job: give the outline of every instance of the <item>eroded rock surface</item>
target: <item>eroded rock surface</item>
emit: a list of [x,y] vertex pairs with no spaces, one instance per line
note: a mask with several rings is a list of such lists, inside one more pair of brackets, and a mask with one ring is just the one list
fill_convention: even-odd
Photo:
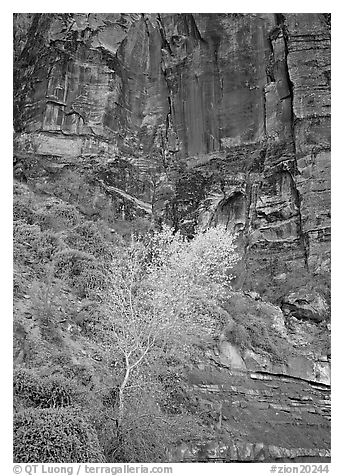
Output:
[[284,315],[278,307],[253,299],[287,346],[288,358],[276,364],[266,353],[249,349],[244,352],[225,339],[203,369],[190,373],[190,391],[200,409],[210,411],[212,424],[219,430],[218,440],[200,446],[179,448],[172,458],[183,461],[244,461],[295,460],[312,457],[321,460],[329,456],[329,391],[330,365],[328,352],[318,347],[318,333],[328,337],[327,320],[329,316],[327,288],[329,279],[330,249],[330,36],[329,14],[92,14],[19,14],[15,16],[15,175],[39,192],[49,194],[59,181],[68,182],[69,173],[80,173],[80,184],[64,200],[73,199],[85,189],[93,191],[92,201],[80,203],[80,211],[88,217],[112,213],[111,220],[126,220],[147,216],[153,221],[165,220],[191,237],[196,226],[206,227],[222,223],[239,236],[238,245],[243,258],[236,286],[255,290],[282,305]]
[[319,462],[330,461],[330,393],[329,386],[276,374],[232,371],[210,366],[199,372],[194,371],[190,376],[191,384],[190,393],[197,403],[198,408],[209,415],[209,424],[217,429],[218,439],[196,445],[183,444],[170,454],[174,461],[208,461],[231,462],[240,461],[244,462],[275,461],[315,461]]
[[[305,266],[316,272],[329,270],[329,175],[330,121],[329,117],[330,35],[328,16],[322,14],[35,14],[16,16],[15,121],[17,150],[24,154],[28,163],[32,155],[47,156],[51,162],[69,158],[101,156],[105,162],[116,157],[127,160],[143,172],[156,168],[161,179],[135,190],[137,197],[152,203],[155,211],[189,234],[197,223],[205,225],[222,222],[244,235],[245,259],[249,267],[276,274]],[[173,188],[166,194],[166,182]]]

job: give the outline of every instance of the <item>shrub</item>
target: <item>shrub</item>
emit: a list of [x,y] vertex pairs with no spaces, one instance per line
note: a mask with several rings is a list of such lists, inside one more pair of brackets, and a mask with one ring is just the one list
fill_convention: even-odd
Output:
[[164,410],[165,413],[172,415],[180,414],[187,409],[189,402],[185,381],[181,376],[182,372],[179,373],[179,369],[174,369],[173,366],[174,362],[172,360],[172,366],[168,360],[170,367],[164,371],[160,371],[157,377],[157,379],[161,386],[159,401],[160,408]]
[[258,350],[260,349],[268,353],[273,356],[277,360],[281,360],[283,352],[281,348],[279,348],[274,341],[274,332],[272,329],[268,329],[268,327],[262,320],[258,319],[251,318],[245,323],[250,338],[249,340],[252,348]]
[[74,206],[55,198],[49,198],[35,213],[35,219],[37,223],[39,223],[42,229],[52,229],[56,231],[64,230],[76,226],[80,222],[81,218],[80,214]]
[[225,330],[225,334],[228,341],[237,346],[242,350],[249,348],[257,352],[262,351],[268,353],[273,360],[278,361],[284,361],[288,352],[288,345],[282,337],[277,333],[272,324],[272,318],[264,306],[258,302],[239,293],[232,293],[229,300],[225,303],[227,311],[234,321],[234,326],[230,326]]
[[106,239],[96,223],[89,221],[84,221],[84,222],[76,226],[67,232],[64,237],[64,240],[69,247],[92,255],[97,258],[107,261],[111,259],[113,255],[113,250],[111,245],[109,242],[110,238]]
[[204,425],[198,416],[183,411],[177,414],[171,415],[161,412],[152,395],[141,392],[140,397],[131,399],[130,407],[126,413],[120,434],[114,424],[113,419],[109,418],[111,414],[109,410],[105,410],[98,416],[97,429],[100,441],[108,462],[133,463],[139,461],[143,463],[156,462],[166,462],[169,456],[168,450],[174,448],[183,441],[198,443],[214,437],[214,433],[212,429]]
[[103,291],[106,289],[108,283],[108,279],[106,271],[100,263],[91,262],[88,268],[83,268],[82,272],[74,280],[74,287],[76,292],[80,297],[85,298],[96,299],[101,297]]
[[103,327],[99,324],[101,317],[101,307],[100,303],[86,298],[82,300],[77,308],[68,314],[73,321],[73,322],[79,326],[85,335],[89,335],[94,337],[95,333],[104,331]]
[[26,406],[32,406],[42,408],[50,408],[63,407],[71,405],[77,397],[78,393],[76,386],[60,375],[48,377],[42,377],[38,375],[32,370],[21,368],[14,370],[13,386],[14,388],[14,395],[23,400]]
[[16,197],[16,195],[13,199],[13,220],[22,220],[29,224],[33,224],[34,220],[34,214],[32,200],[30,196],[22,196]]
[[37,317],[40,318],[42,323],[46,324],[67,307],[67,300],[65,294],[62,292],[63,282],[55,278],[53,264],[51,262],[45,266],[45,271],[39,280],[32,281],[28,293],[31,299],[31,307]]
[[250,336],[248,330],[241,324],[235,324],[231,330],[225,329],[225,335],[228,341],[240,348],[242,350],[244,350],[248,345],[250,341]]
[[92,426],[74,409],[68,408],[50,409],[39,409],[35,408],[22,411],[14,415],[14,461],[17,463],[31,463],[35,462],[50,463],[97,463],[104,462],[104,456],[100,447],[97,436]]
[[14,180],[13,185],[13,195],[16,196],[25,195],[29,195],[30,193],[29,187],[25,184],[21,182]]
[[31,225],[22,220],[18,220],[14,222],[14,260],[22,264],[41,267],[41,265],[50,260],[54,254],[61,248],[62,243],[58,235],[50,231],[42,231],[39,226],[35,224]]
[[13,268],[13,293],[15,297],[21,297],[25,293],[26,293],[31,284],[32,277],[30,271],[27,267],[23,266],[18,263],[14,263]]
[[46,193],[53,195],[67,202],[84,202],[86,198],[87,202],[92,201],[92,191],[85,181],[84,175],[78,171],[67,169],[58,174],[54,174],[53,180],[46,181],[40,184],[40,188]]
[[13,220],[23,220],[28,223],[32,224],[34,220],[34,203],[33,196],[28,186],[18,182],[14,182],[13,187]]
[[81,251],[73,249],[66,249],[56,254],[54,259],[55,275],[60,278],[65,279],[69,285],[73,287],[78,295],[82,297],[93,297],[104,290],[106,288],[108,279],[107,272],[104,265],[91,254]]

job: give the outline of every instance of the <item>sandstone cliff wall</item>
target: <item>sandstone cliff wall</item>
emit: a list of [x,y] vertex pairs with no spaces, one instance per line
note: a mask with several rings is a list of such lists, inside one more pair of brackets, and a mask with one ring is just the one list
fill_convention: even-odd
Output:
[[[304,267],[316,273],[329,270],[330,188],[330,120],[329,116],[330,38],[328,14],[32,14],[15,16],[15,115],[16,149],[22,162],[24,153],[30,168],[30,157],[49,159],[50,163],[73,160],[83,163],[96,155],[105,163],[118,157],[135,166],[145,185],[119,184],[108,175],[108,183],[151,204],[156,216],[161,216],[191,235],[195,225],[223,222],[242,234],[247,267],[275,275]],[[158,181],[147,180],[147,171],[158,174]]]
[[[243,256],[237,286],[265,290],[269,299],[281,298],[281,309],[271,306],[279,321],[279,337],[287,348],[287,358],[283,365],[269,361],[267,354],[241,353],[226,340],[210,352],[189,375],[190,395],[198,409],[209,413],[209,425],[218,429],[216,441],[195,447],[181,446],[170,458],[182,461],[244,461],[295,460],[313,457],[321,460],[329,457],[329,408],[330,352],[327,347],[329,307],[323,281],[329,279],[330,245],[330,21],[327,14],[21,14],[15,16],[14,60],[15,175],[40,193],[55,193],[60,179],[66,184],[71,171],[81,176],[70,192],[73,201],[86,185],[93,195],[89,204],[82,198],[78,207],[88,218],[110,211],[113,222],[147,216],[152,221],[166,221],[191,236],[196,226],[206,227],[221,223],[239,234],[238,244]],[[242,298],[270,307],[253,294]]]

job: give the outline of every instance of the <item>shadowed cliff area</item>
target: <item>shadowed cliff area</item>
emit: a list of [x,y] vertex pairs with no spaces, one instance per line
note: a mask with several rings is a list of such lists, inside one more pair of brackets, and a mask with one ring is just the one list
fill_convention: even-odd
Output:
[[[330,454],[330,99],[330,14],[14,14],[14,320],[15,395],[18,442],[35,411],[45,425],[52,421],[66,433],[73,420],[86,440],[75,440],[75,453],[46,454],[47,461],[64,462],[71,457],[75,461],[153,461],[152,453],[161,461],[326,461]],[[130,389],[131,407],[121,431],[117,430],[121,383],[125,374],[125,358],[109,352],[107,343],[109,324],[104,321],[113,271],[110,265],[132,245],[133,237],[145,246],[154,233],[163,233],[165,224],[191,247],[209,229],[225,230],[225,236],[233,236],[233,261],[227,270],[232,276],[226,297],[218,295],[198,309],[193,322],[203,315],[217,323],[205,340],[191,344],[190,356],[163,353],[160,369],[149,360],[133,380],[143,390],[140,399]],[[169,437],[156,449],[147,429],[147,414],[161,435],[169,427]],[[17,460],[32,462],[34,457],[19,449]],[[155,252],[154,245],[141,270],[144,276]],[[201,244],[201,259],[205,258],[208,244]],[[133,443],[125,453],[125,440]],[[63,408],[58,416],[50,409]]]

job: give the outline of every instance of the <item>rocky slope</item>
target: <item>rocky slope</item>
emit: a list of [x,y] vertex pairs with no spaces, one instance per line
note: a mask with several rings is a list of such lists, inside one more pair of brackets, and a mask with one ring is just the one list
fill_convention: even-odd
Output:
[[219,376],[212,374],[208,381],[204,383],[204,374],[202,371],[202,384],[196,383],[193,388],[199,407],[210,414],[216,422],[218,438],[210,442],[193,445],[184,444],[170,452],[173,461],[188,462],[204,461],[213,462],[267,462],[271,461],[290,462],[310,461],[325,462],[330,459],[329,414],[330,410],[329,389],[325,386],[318,386],[304,382],[296,382],[286,377],[280,378],[274,375],[261,374],[237,375],[232,373],[224,375],[221,383],[217,383]]
[[[319,345],[319,331],[325,341],[329,333],[330,196],[330,17],[326,14],[19,14],[14,16],[14,78],[15,178],[25,182],[37,193],[57,196],[78,206],[79,211],[90,218],[103,217],[114,227],[166,221],[191,237],[196,226],[207,227],[221,222],[238,234],[237,243],[243,257],[236,284],[237,288],[254,289],[281,308],[275,308],[280,334],[289,347],[289,355],[284,364],[276,367],[267,354],[253,355],[243,353],[227,340],[190,374],[190,392],[201,407],[212,409],[220,435],[214,447],[181,449],[175,459],[261,460],[310,457],[328,457],[329,443],[328,398],[330,352]],[[58,183],[71,183],[69,191],[59,195]],[[265,309],[263,313],[267,320],[272,313]],[[239,442],[233,450],[228,441]],[[223,410],[215,410],[221,401]]]
[[[239,300],[257,314],[261,313],[265,322],[275,330],[278,337],[283,339],[284,343],[275,341],[279,351],[277,355],[272,356],[270,352],[249,349],[241,350],[227,338],[221,336],[217,346],[207,354],[208,359],[199,363],[198,367],[189,371],[189,396],[199,412],[207,415],[210,425],[216,429],[216,438],[211,441],[192,445],[185,443],[170,453],[173,460],[182,461],[254,462],[265,461],[311,461],[324,462],[330,459],[330,363],[327,356],[318,354],[320,347],[311,336],[315,329],[312,325],[297,325],[293,332],[290,327],[286,328],[284,319],[280,309],[268,303],[261,302],[255,303],[250,296],[240,295]],[[269,331],[269,339],[274,334]],[[242,321],[246,320],[243,313]]]

